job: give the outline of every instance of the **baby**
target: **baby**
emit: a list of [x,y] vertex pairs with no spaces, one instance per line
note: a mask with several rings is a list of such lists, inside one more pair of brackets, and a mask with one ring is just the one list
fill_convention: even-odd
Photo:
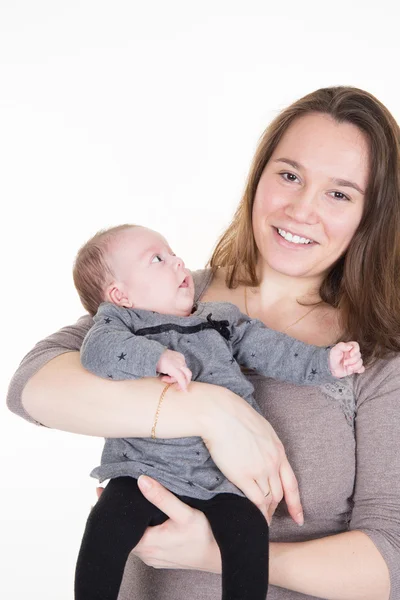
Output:
[[[245,399],[256,411],[260,410],[253,397],[253,387],[241,372],[240,364],[266,376],[289,382],[317,385],[364,370],[358,344],[354,342],[340,343],[328,349],[311,346],[268,328],[259,321],[246,317],[233,303],[194,303],[194,285],[192,276],[182,260],[173,253],[167,242],[160,234],[140,226],[124,225],[99,233],[81,248],[75,261],[74,280],[84,306],[94,316],[94,324],[82,344],[81,359],[83,366],[98,376],[114,380],[162,376],[163,380],[186,389],[191,379],[225,386]],[[100,480],[111,479],[89,517],[77,563],[75,586],[75,600],[116,600],[128,555],[137,544],[148,526],[162,523],[168,517],[143,497],[137,485],[137,478],[144,473],[156,479],[189,505],[204,512],[222,553],[222,600],[265,600],[268,586],[268,525],[260,510],[232,483],[217,468],[201,438],[158,439],[150,438],[106,439],[100,466],[91,473]]]

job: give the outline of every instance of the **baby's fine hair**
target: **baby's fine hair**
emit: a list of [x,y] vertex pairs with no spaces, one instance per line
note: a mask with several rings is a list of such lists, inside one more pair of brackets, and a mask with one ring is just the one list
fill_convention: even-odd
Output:
[[99,231],[80,248],[75,259],[73,267],[73,280],[83,306],[88,311],[91,316],[95,315],[99,306],[104,300],[105,287],[112,282],[114,275],[108,256],[110,244],[118,238],[122,232],[137,226],[132,224],[125,224],[117,226],[105,229]]

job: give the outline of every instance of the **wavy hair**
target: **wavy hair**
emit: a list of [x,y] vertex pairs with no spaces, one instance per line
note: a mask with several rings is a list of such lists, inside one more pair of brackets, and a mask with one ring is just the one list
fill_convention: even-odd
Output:
[[324,277],[319,290],[321,300],[340,310],[343,329],[343,338],[357,340],[360,344],[366,364],[400,351],[400,132],[398,124],[385,106],[368,92],[352,87],[331,87],[320,89],[300,99],[281,112],[265,131],[261,139],[252,164],[243,196],[230,225],[219,239],[209,263],[212,269],[222,266],[227,267],[226,284],[231,289],[241,284],[253,286],[259,285],[256,269],[258,253],[252,229],[252,211],[256,191],[262,172],[283,136],[293,122],[300,117],[314,113],[328,114],[339,123],[351,123],[364,133],[369,143],[370,169],[361,221],[346,251]]

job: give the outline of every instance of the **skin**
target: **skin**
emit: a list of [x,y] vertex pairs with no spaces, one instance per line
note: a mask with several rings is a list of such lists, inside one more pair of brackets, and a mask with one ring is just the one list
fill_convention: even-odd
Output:
[[[328,116],[314,115],[298,119],[289,129],[274,152],[263,173],[258,186],[253,207],[253,232],[260,255],[259,268],[262,277],[271,270],[283,276],[301,279],[305,286],[318,287],[323,275],[346,250],[361,220],[364,204],[364,191],[367,183],[368,167],[368,147],[363,135],[353,124],[338,124]],[[277,232],[277,228],[314,241],[310,244],[295,244],[280,237]],[[352,183],[356,188],[337,184],[338,181]]]
[[[295,121],[283,137],[267,165],[259,182],[253,209],[253,230],[259,253],[258,266],[261,284],[248,297],[249,314],[264,321],[268,325],[282,331],[286,329],[293,336],[305,342],[326,345],[334,343],[340,333],[339,316],[336,310],[323,304],[296,324],[307,311],[298,301],[318,300],[318,289],[325,272],[345,251],[361,220],[369,168],[368,143],[362,133],[353,125],[346,123],[339,124],[326,115],[311,114]],[[270,583],[303,593],[324,598],[372,600],[389,598],[390,588],[388,569],[380,554],[370,539],[363,532],[353,531],[311,541],[287,544],[270,544]],[[149,528],[133,552],[147,564],[156,568],[197,569],[220,573],[221,565],[219,551],[204,515],[185,505],[159,484],[143,475],[138,482],[143,494],[171,518],[162,526]],[[243,287],[227,290],[223,272],[218,272],[203,300],[233,301],[244,312]],[[276,231],[277,227],[313,240],[313,245],[301,246],[282,240]],[[275,478],[269,480],[272,493],[269,515],[273,514],[282,492]]]
[[171,314],[179,316],[188,316],[193,308],[194,290],[193,279],[183,260],[174,254],[167,242],[159,233],[143,227],[136,226],[122,232],[113,243],[108,252],[108,260],[115,277],[105,292],[105,299],[119,306],[153,311],[165,314]]
[[[194,301],[194,285],[192,275],[181,258],[176,256],[163,236],[156,232],[147,228],[136,226],[122,232],[112,243],[106,256],[115,277],[105,291],[105,299],[121,307],[141,309],[183,317],[191,315]],[[329,365],[333,375],[340,377],[364,371],[359,346],[356,342],[338,344],[330,350]],[[181,390],[186,390],[193,373],[187,368],[184,355],[167,349],[162,355],[157,365],[156,372],[165,374],[162,380],[168,383],[178,383]]]

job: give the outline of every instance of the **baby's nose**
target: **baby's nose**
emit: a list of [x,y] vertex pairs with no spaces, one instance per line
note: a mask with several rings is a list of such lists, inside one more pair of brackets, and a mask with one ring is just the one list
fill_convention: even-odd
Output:
[[175,258],[176,266],[179,268],[184,268],[185,266],[185,264],[182,258],[176,256]]

